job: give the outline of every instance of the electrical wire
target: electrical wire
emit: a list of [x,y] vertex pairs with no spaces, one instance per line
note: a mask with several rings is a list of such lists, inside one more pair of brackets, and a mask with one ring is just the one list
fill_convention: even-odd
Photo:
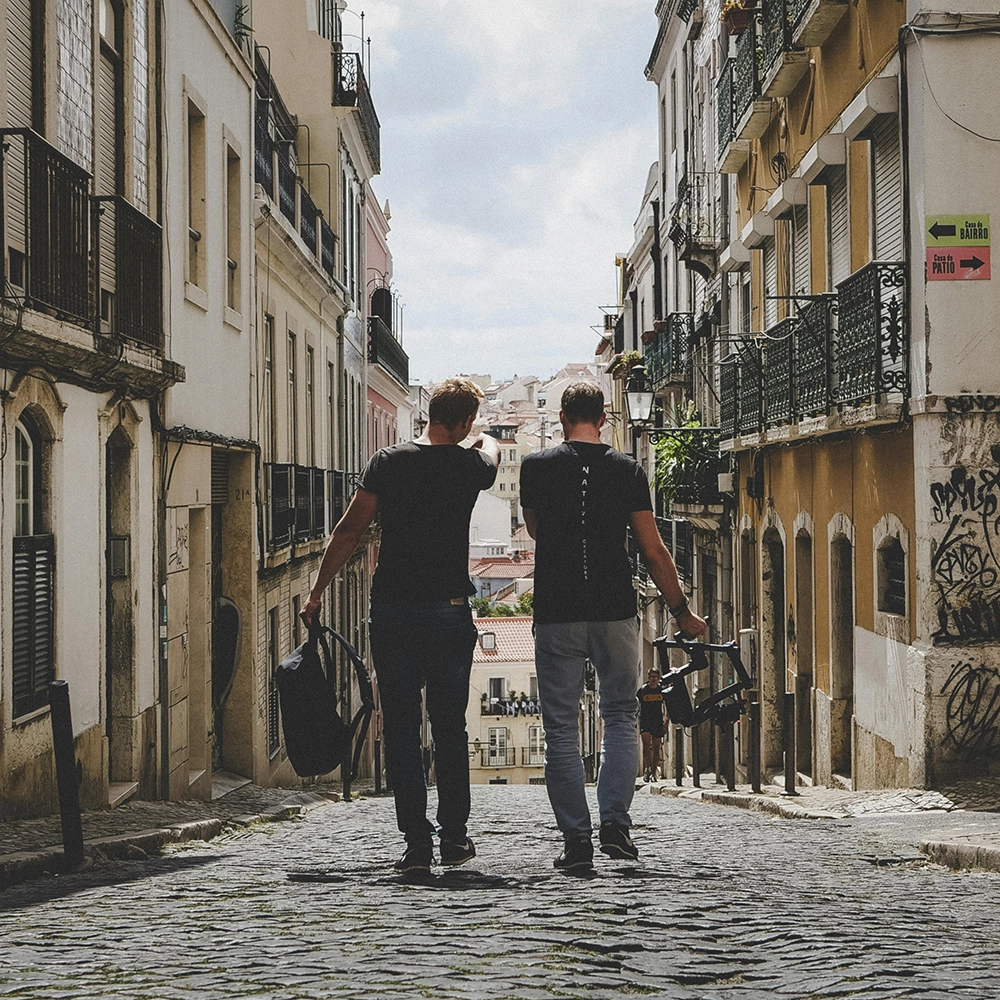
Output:
[[914,40],[920,60],[922,70],[931,98],[941,114],[959,128],[972,135],[989,142],[1000,142],[1000,137],[990,136],[981,133],[959,121],[943,108],[935,93],[926,65],[920,35],[945,36],[979,34],[1000,34],[1000,28],[995,19],[990,21],[990,27],[977,27],[965,29],[957,28],[951,29],[943,28],[924,28],[910,24],[904,25],[902,31],[909,31]]

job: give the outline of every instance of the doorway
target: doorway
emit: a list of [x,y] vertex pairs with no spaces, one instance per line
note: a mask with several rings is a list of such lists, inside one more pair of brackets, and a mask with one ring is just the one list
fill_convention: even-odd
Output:
[[813,772],[812,758],[813,752],[812,711],[814,663],[814,577],[812,536],[806,531],[800,529],[795,538],[795,667],[796,725],[796,763],[798,771],[811,776]]
[[762,705],[762,765],[766,768],[781,768],[783,759],[783,730],[784,696],[786,688],[785,567],[784,542],[779,532],[773,527],[764,532],[762,549],[761,654],[760,690]]
[[832,675],[831,692],[831,765],[834,773],[847,777],[852,776],[852,741],[851,736],[853,712],[854,661],[854,600],[853,577],[853,545],[845,535],[837,535],[831,545],[831,668]]

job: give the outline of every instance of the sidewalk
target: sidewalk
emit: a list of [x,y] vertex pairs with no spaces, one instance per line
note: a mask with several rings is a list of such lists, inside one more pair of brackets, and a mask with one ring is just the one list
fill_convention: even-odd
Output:
[[[339,794],[326,786],[311,790],[260,787],[247,782],[211,801],[189,801],[179,802],[132,800],[112,810],[84,812],[82,819],[86,855],[91,862],[115,859],[137,860],[157,852],[167,844],[193,840],[211,840],[225,829],[296,818],[313,809],[340,799]],[[39,818],[0,823],[0,890],[41,875],[59,873],[62,863],[62,836],[59,814]]]
[[[799,786],[795,797],[785,794],[782,782],[763,785],[761,793],[754,793],[749,785],[740,785],[732,792],[716,781],[713,772],[701,775],[701,787],[694,787],[690,775],[680,787],[671,778],[655,783],[637,783],[637,790],[648,789],[649,793],[682,798],[765,813],[785,819],[843,820],[865,816],[891,816],[933,813],[1000,813],[1000,778],[969,779],[939,791],[918,789],[893,789],[854,791],[824,787]],[[945,839],[928,839],[920,841],[920,850],[929,860],[956,870],[980,870],[1000,872],[1000,829],[979,831],[958,833]]]

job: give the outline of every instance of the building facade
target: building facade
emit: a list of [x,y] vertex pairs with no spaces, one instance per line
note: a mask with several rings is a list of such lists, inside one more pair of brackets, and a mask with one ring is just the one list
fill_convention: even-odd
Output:
[[[932,4],[779,2],[737,12],[683,0],[657,3],[658,33],[646,72],[657,88],[660,127],[659,184],[663,304],[643,345],[647,372],[664,402],[664,424],[688,432],[663,434],[649,451],[650,468],[675,470],[661,479],[658,506],[689,525],[689,587],[721,639],[747,628],[755,634],[762,715],[761,756],[766,772],[783,771],[784,695],[795,694],[796,768],[803,780],[856,787],[923,786],[994,768],[1000,731],[988,712],[963,710],[972,689],[988,700],[996,689],[989,514],[995,436],[987,413],[1000,373],[981,353],[994,296],[986,275],[991,205],[996,199],[990,169],[966,174],[955,164],[982,162],[996,115],[977,99],[948,115],[940,90],[957,102],[957,75],[946,71],[947,60],[982,59],[995,48],[995,16],[983,11],[944,16]],[[679,422],[666,405],[678,397],[691,404]],[[705,676],[695,686],[709,692],[722,678]],[[943,191],[965,191],[954,212]],[[623,327],[636,321],[626,300]]]

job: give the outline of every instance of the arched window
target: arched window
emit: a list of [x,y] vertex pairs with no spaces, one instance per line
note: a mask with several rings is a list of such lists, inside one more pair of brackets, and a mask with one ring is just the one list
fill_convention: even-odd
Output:
[[892,535],[885,539],[878,547],[878,611],[899,616],[905,616],[907,611],[906,598],[906,570],[905,553],[898,536]]
[[41,448],[34,428],[26,417],[19,420],[15,428],[15,536],[28,536],[36,533],[37,517],[37,494],[40,483],[40,468]]

